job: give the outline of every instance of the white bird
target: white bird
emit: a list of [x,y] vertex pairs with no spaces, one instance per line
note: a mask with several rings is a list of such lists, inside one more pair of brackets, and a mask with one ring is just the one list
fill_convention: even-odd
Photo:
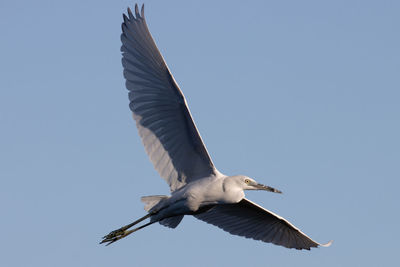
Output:
[[[148,29],[144,16],[144,5],[140,14],[136,3],[134,16],[128,7],[128,17],[123,13],[122,33],[121,37],[124,73],[126,80],[126,86],[129,91],[130,107],[145,148],[155,168],[170,186],[171,196],[165,196],[161,195],[142,197],[147,215],[134,222],[114,231],[103,237],[102,243],[110,244],[136,231],[156,222],[171,228],[176,228],[185,215],[192,215],[198,219],[214,225],[232,234],[263,241],[290,248],[309,250],[311,247],[328,246],[332,243],[321,244],[314,241],[285,219],[267,210],[245,198],[244,190],[264,190],[277,193],[282,193],[278,190],[258,183],[249,177],[241,175],[233,176],[227,176],[219,172],[214,165],[195,125],[183,94],[169,70]],[[150,217],[150,222],[131,230],[129,228]]]

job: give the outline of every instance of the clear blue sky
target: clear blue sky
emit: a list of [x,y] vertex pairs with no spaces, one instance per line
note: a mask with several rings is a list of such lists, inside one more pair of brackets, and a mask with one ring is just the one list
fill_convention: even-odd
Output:
[[188,216],[174,231],[156,224],[108,247],[97,245],[104,234],[144,214],[140,196],[169,193],[168,187],[153,168],[144,151],[129,110],[122,72],[119,37],[122,14],[134,1],[21,1],[1,0],[0,7],[0,186],[1,266],[282,266],[393,266],[398,263],[400,231],[399,195],[400,181],[400,3],[394,1],[145,1],[145,12],[150,29],[171,70],[186,96],[194,118],[216,166],[225,174],[245,174],[283,191],[283,195],[260,192],[247,192],[247,197],[286,218],[320,243],[335,240],[330,248],[296,251],[232,235]]

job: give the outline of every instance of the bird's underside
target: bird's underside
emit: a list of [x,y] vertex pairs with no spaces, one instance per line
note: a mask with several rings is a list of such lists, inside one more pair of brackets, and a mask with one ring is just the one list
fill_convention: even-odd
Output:
[[[215,167],[193,120],[184,96],[166,64],[149,31],[145,20],[143,6],[140,13],[136,4],[134,15],[128,7],[128,14],[123,16],[121,40],[122,62],[126,84],[129,94],[130,107],[146,152],[158,173],[169,185],[171,192],[171,197],[165,196],[153,196],[141,198],[146,204],[145,208],[148,212],[145,216],[104,236],[101,243],[111,244],[132,233],[156,222],[174,229],[180,222],[184,215],[192,215],[198,219],[218,227],[232,234],[295,249],[308,249],[320,246],[329,246],[330,242],[324,245],[314,241],[290,223],[281,217],[244,198],[243,190],[263,190],[280,193],[277,189],[256,183],[253,179],[245,176],[224,176]],[[190,190],[203,196],[202,202],[195,208],[187,203],[185,198]],[[147,219],[151,221],[132,229],[132,227]],[[225,180],[223,184],[219,185],[213,183],[221,183],[222,176]]]

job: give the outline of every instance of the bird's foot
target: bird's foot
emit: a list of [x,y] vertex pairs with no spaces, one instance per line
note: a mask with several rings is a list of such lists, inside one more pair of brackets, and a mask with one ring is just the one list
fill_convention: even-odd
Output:
[[107,243],[106,246],[107,246],[125,237],[131,233],[133,232],[131,231],[127,231],[127,226],[126,228],[125,226],[111,232],[107,235],[103,237],[103,239],[100,243],[100,244]]
[[106,246],[107,246],[125,237],[130,234],[147,226],[153,223],[153,222],[144,225],[128,231],[131,227],[150,217],[153,213],[150,213],[146,215],[135,221],[116,230],[112,231],[107,235],[103,237],[103,239],[100,243],[100,244],[107,243]]

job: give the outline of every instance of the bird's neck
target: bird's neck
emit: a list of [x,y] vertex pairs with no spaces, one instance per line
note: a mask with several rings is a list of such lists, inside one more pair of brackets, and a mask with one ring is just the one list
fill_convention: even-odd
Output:
[[229,177],[226,177],[223,182],[224,199],[225,203],[237,203],[242,200],[245,196],[243,189],[237,185],[237,182],[233,179]]

